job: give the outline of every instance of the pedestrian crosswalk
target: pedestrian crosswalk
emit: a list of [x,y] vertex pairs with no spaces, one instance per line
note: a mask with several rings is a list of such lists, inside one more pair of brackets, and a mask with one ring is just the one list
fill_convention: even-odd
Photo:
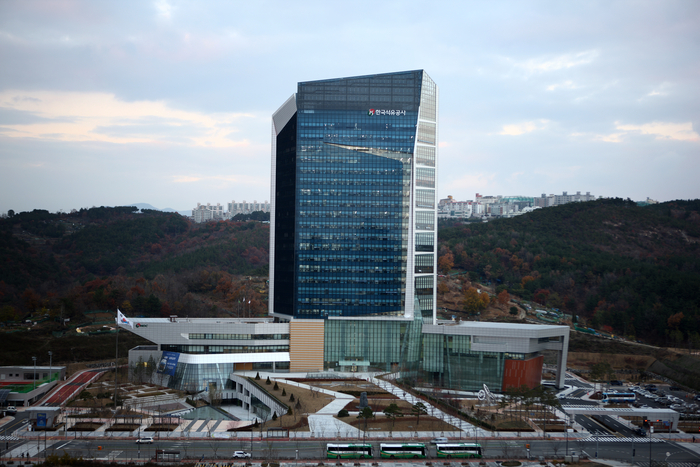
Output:
[[17,441],[20,439],[18,438],[13,436],[5,435],[0,435],[0,441]]
[[591,436],[591,437],[582,439],[581,441],[592,442],[598,441],[599,442],[612,442],[621,443],[619,442],[637,443],[641,444],[650,442],[655,443],[664,442],[665,440],[659,438],[639,437],[626,437],[604,436],[596,436],[598,437]]

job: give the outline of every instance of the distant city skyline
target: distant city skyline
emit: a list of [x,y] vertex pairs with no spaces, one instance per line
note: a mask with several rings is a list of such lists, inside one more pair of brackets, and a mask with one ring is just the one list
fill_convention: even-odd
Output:
[[192,3],[165,0],[109,2],[35,0],[0,2],[0,46],[4,63],[0,70],[0,213],[46,209],[53,212],[96,206],[125,205],[134,200],[185,212],[200,202],[226,203],[233,199],[270,200],[270,116],[296,88],[296,82],[425,68],[440,86],[438,198],[471,199],[475,194],[530,195],[583,191],[602,196],[663,200],[700,198],[696,174],[700,173],[700,88],[696,69],[700,59],[700,3],[683,1],[648,2],[558,3],[537,1],[439,2],[429,8],[419,1],[385,2],[357,1],[351,9],[312,0],[293,5],[281,2],[221,2]]

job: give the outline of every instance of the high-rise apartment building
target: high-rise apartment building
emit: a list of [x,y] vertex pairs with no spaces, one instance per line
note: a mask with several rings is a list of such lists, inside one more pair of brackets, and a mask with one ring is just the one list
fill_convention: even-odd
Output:
[[223,207],[218,202],[215,206],[208,203],[205,205],[198,203],[196,208],[192,209],[192,216],[195,222],[199,223],[223,219]]
[[282,318],[307,318],[390,316],[410,319],[419,314],[431,323],[435,318],[437,219],[436,200],[438,113],[438,89],[426,72],[411,71],[297,83],[297,91],[273,114],[271,243],[270,256],[270,314]]

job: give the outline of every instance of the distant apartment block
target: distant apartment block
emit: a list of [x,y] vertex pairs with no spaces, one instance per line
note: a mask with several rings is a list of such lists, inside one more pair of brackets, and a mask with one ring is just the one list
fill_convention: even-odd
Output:
[[588,192],[582,195],[580,191],[570,195],[564,191],[562,195],[544,194],[540,197],[514,196],[486,196],[476,193],[475,200],[457,201],[450,196],[438,202],[438,218],[445,219],[503,217],[510,217],[526,213],[538,208],[548,207],[575,202],[591,201],[596,198]]
[[195,222],[198,223],[206,222],[216,220],[224,220],[224,215],[223,206],[218,203],[216,205],[212,205],[208,202],[205,206],[197,202],[197,206],[192,211],[192,216]]
[[540,198],[535,198],[534,206],[543,207],[547,207],[566,204],[568,203],[575,202],[592,201],[596,198],[588,192],[583,196],[579,190],[576,194],[569,195],[568,192],[563,192],[562,195],[557,195],[549,194],[551,195],[542,194]]
[[215,205],[208,203],[205,205],[198,203],[196,208],[192,209],[192,218],[196,223],[200,223],[212,221],[228,220],[233,218],[236,214],[250,214],[256,211],[270,212],[270,204],[267,200],[263,202],[254,201],[250,202],[245,201],[238,203],[234,200],[228,204],[228,211],[224,211],[224,207],[219,203]]
[[256,211],[270,212],[270,204],[267,200],[260,203],[255,200],[252,202],[243,201],[238,203],[234,200],[228,204],[228,211],[230,218],[238,214],[249,214]]

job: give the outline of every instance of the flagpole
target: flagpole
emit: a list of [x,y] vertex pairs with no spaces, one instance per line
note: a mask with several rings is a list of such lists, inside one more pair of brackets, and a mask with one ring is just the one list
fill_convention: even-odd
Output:
[[113,402],[114,400],[115,417],[117,412],[117,384],[118,362],[118,344],[119,326],[119,319],[118,317],[119,311],[118,309],[117,320],[116,344],[115,347],[115,364],[114,397]]

